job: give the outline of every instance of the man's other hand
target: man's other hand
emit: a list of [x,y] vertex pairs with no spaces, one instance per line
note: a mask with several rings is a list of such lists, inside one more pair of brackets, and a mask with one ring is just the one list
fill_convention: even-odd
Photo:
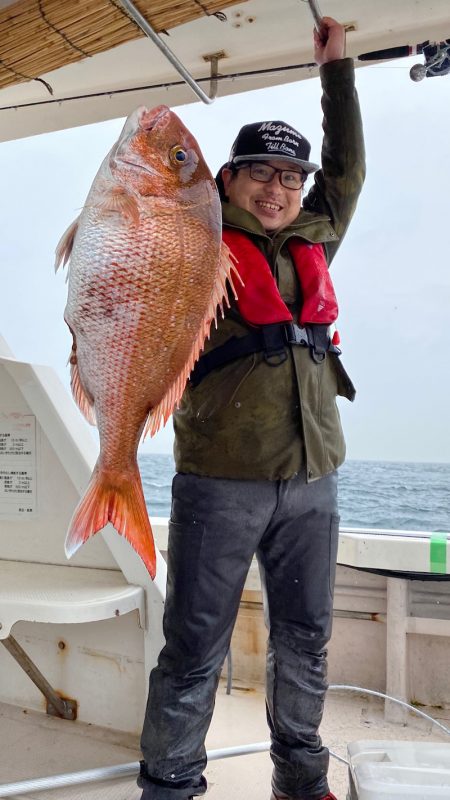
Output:
[[339,23],[331,17],[323,17],[320,32],[314,29],[314,55],[316,63],[320,66],[326,63],[344,58],[345,56],[345,41],[346,35],[344,26]]

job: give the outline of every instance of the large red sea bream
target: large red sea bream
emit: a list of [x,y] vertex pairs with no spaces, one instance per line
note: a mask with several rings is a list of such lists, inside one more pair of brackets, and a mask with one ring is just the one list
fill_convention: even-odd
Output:
[[155,574],[155,551],[137,463],[137,447],[143,432],[153,434],[164,424],[181,397],[190,372],[202,348],[218,308],[226,296],[226,283],[234,267],[221,241],[221,210],[217,189],[196,142],[179,118],[164,105],[148,110],[142,106],[129,116],[118,140],[100,167],[80,216],[65,233],[57,248],[56,267],[70,259],[68,299],[64,317],[74,337],[71,358],[71,384],[74,398],[87,420],[99,428],[100,453],[88,487],[73,515],[66,538],[66,552],[69,558],[88,538],[111,522],[140,555],[153,578]]

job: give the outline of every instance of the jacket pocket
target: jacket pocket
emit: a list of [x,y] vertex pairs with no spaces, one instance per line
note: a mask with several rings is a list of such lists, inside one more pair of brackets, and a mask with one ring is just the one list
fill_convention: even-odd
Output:
[[346,398],[353,403],[356,394],[356,390],[338,355],[333,353],[329,353],[330,362],[332,362],[337,382],[337,394]]

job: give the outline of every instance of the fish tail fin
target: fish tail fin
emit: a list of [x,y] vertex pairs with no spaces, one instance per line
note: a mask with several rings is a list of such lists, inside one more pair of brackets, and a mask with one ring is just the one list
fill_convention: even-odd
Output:
[[66,556],[70,558],[87,540],[111,522],[117,532],[124,536],[142,559],[152,579],[154,579],[156,572],[156,556],[152,531],[147,511],[138,469],[124,476],[104,472],[96,466],[86,492],[77,507],[70,523],[65,543]]

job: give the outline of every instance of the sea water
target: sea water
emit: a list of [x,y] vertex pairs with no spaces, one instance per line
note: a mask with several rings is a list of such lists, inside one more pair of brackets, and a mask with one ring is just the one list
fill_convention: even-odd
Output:
[[[433,463],[362,461],[347,461],[339,470],[339,497],[341,526],[353,527],[450,532],[450,463]],[[139,454],[139,463],[148,511],[151,516],[170,517],[171,484],[175,471],[172,455]]]

